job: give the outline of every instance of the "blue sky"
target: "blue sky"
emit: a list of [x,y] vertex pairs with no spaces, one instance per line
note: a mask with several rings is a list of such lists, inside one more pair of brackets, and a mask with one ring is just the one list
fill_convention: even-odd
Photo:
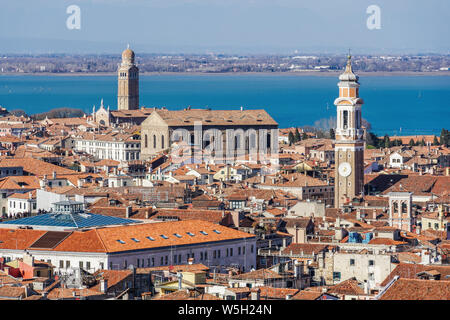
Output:
[[[450,1],[446,0],[317,0],[313,1],[299,0],[72,0],[33,0],[7,1],[1,0],[0,13],[0,52],[5,53],[67,52],[74,53],[116,53],[129,43],[136,51],[150,53],[197,53],[214,52],[237,53],[291,53],[295,50],[306,53],[341,53],[349,48],[356,53],[450,53],[450,44],[448,37],[450,30]],[[81,30],[69,30],[66,26],[66,8],[70,5],[78,5],[81,10]],[[381,30],[370,30],[365,26],[368,15],[365,11],[369,5],[378,5],[381,10]]]

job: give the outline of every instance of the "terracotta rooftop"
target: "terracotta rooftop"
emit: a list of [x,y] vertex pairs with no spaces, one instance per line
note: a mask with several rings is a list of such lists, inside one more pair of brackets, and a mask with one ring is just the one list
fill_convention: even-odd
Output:
[[[189,220],[187,221],[144,223],[140,224],[115,227],[109,227],[93,229],[86,231],[74,231],[67,237],[51,250],[56,251],[89,252],[117,252],[155,248],[214,242],[238,239],[247,239],[254,238],[254,235],[205,221],[195,220]],[[14,233],[18,239],[17,243],[18,249],[22,250],[27,248],[42,235],[46,232],[27,229],[0,229],[0,248],[15,248],[16,244]],[[36,248],[31,250],[41,250]]]
[[266,111],[262,109],[258,110],[221,110],[199,109],[172,110],[162,109],[157,109],[155,112],[170,126],[183,126],[194,125],[194,122],[198,121],[202,122],[203,126],[210,125],[232,126],[235,125],[278,125],[278,123],[274,121]]
[[392,284],[380,298],[380,300],[450,300],[450,281],[441,281],[427,280],[409,279],[399,278]]
[[389,275],[381,284],[381,286],[386,286],[395,276],[399,276],[400,278],[413,279],[418,279],[417,274],[421,272],[431,270],[435,270],[439,271],[441,275],[441,279],[450,279],[446,276],[450,276],[450,266],[440,265],[428,265],[405,263],[399,263],[393,271]]

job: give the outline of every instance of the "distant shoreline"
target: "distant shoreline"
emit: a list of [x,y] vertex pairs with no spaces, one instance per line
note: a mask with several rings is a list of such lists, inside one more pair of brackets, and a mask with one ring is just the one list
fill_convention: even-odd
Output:
[[[293,72],[232,72],[214,73],[192,72],[140,72],[140,75],[149,76],[166,76],[183,75],[214,76],[233,76],[258,75],[265,76],[269,75],[286,76],[306,76],[333,77],[337,76],[343,72],[342,70],[338,71],[315,71]],[[355,72],[360,76],[366,77],[375,76],[450,76],[450,71],[420,72],[413,72],[409,71],[401,72],[394,71],[394,72]],[[85,73],[81,72],[73,73],[47,73],[44,72],[40,73],[0,73],[0,76],[116,76],[117,72],[91,73]]]

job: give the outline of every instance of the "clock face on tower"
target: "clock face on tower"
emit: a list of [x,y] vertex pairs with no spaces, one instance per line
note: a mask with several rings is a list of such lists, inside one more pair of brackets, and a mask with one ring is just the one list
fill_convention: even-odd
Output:
[[346,177],[350,175],[352,170],[351,166],[348,162],[344,162],[340,164],[338,170],[340,175],[344,177]]

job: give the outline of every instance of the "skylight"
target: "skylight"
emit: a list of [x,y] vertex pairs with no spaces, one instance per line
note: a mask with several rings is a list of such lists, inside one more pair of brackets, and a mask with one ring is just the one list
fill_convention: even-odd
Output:
[[191,236],[195,236],[193,233],[189,232],[186,233]]
[[203,235],[207,235],[209,234],[204,231],[200,231],[200,233],[202,233]]
[[181,238],[181,235],[177,233],[174,233],[175,236],[179,238]]
[[131,238],[132,240],[136,242],[140,242],[141,241],[135,238]]
[[163,239],[167,239],[169,238],[165,235],[161,235],[161,236]]
[[124,244],[126,243],[122,240],[119,239],[116,241],[122,244]]
[[155,241],[155,239],[153,237],[149,236],[146,237],[148,240]]

